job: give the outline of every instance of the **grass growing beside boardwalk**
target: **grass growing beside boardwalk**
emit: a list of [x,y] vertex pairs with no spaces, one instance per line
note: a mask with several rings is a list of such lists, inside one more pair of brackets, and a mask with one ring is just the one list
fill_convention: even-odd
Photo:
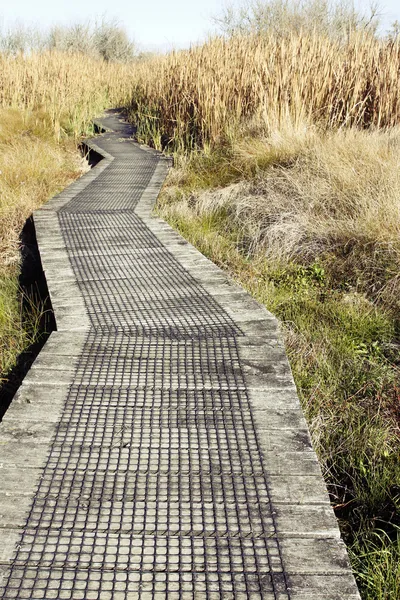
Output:
[[[158,209],[161,215],[204,253],[223,268],[282,321],[288,354],[304,411],[340,523],[364,599],[373,600],[396,600],[400,590],[399,550],[400,502],[400,411],[398,277],[400,257],[394,196],[400,190],[397,166],[399,147],[399,135],[364,132],[332,133],[328,139],[316,132],[306,133],[302,144],[298,143],[299,131],[287,136],[284,149],[282,133],[280,151],[292,158],[287,163],[267,165],[271,146],[266,139],[241,140],[239,147],[177,159],[178,167],[171,175],[161,197]],[[225,183],[241,180],[218,189],[213,174],[220,170]],[[254,168],[256,154],[262,167]],[[357,166],[357,178],[350,175]],[[243,171],[249,174],[243,182]]]
[[54,131],[46,114],[12,109],[1,109],[0,114],[0,370],[1,378],[6,377],[8,370],[14,366],[17,356],[31,344],[36,336],[38,315],[36,308],[32,306],[32,310],[27,312],[23,310],[21,293],[18,282],[20,268],[19,235],[26,220],[35,209],[81,174],[84,164],[77,153],[76,144],[67,139],[61,144],[54,140]]
[[0,382],[7,378],[7,374],[14,365],[19,354],[25,350],[34,339],[37,331],[37,308],[23,312],[21,293],[18,283],[20,269],[19,236],[25,221],[33,211],[79,176],[86,167],[79,154],[78,145],[83,135],[90,133],[91,120],[105,108],[119,106],[126,102],[130,91],[132,70],[126,65],[94,58],[90,55],[57,51],[56,50],[13,54],[0,52]]
[[284,29],[276,33],[273,22],[268,32],[241,31],[185,51],[157,58],[137,69],[130,112],[142,141],[174,151],[176,168],[172,173],[159,202],[158,212],[212,260],[224,268],[282,321],[286,345],[298,390],[364,600],[396,600],[400,595],[400,407],[400,301],[400,100],[398,82],[400,63],[400,39],[380,39],[372,32],[343,25],[344,37],[329,36],[328,31]]
[[[42,114],[42,122],[39,117],[36,133],[40,136],[41,124],[44,120],[53,130],[53,134],[57,141],[69,136],[78,137],[87,132],[93,117],[107,107],[117,107],[127,101],[131,90],[133,71],[132,66],[108,62],[78,53],[73,54],[55,51],[47,51],[13,56],[0,53],[0,108],[12,108],[37,112]],[[47,133],[50,127],[46,127]]]
[[220,37],[186,51],[176,52],[136,66],[132,90],[131,113],[138,126],[138,135],[157,146],[165,146],[175,150],[179,149],[217,147],[237,137],[237,128],[250,119],[256,119],[256,125],[261,121],[272,131],[291,123],[317,123],[326,127],[370,126],[385,127],[397,124],[400,116],[400,90],[398,84],[398,76],[400,65],[400,37],[395,41],[384,41],[363,30],[350,31],[346,43],[324,34],[287,31],[284,35],[271,32],[265,35],[237,34],[228,39]]

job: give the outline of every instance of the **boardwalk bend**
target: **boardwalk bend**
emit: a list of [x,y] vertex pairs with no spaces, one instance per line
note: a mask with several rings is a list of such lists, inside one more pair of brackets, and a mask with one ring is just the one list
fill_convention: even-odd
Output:
[[137,600],[257,600],[355,600],[359,597],[299,404],[275,318],[161,220],[150,214],[170,164],[163,156],[132,141],[132,129],[114,112],[102,120],[106,133],[88,145],[103,157],[96,167],[34,214],[38,242],[57,325],[24,381],[0,427],[0,597],[6,599]]

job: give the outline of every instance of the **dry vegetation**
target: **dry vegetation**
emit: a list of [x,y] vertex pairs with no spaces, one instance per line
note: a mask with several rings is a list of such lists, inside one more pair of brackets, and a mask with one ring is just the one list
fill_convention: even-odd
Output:
[[0,53],[0,378],[4,378],[11,367],[15,364],[16,358],[36,336],[36,314],[24,314],[18,281],[19,269],[19,236],[25,221],[35,209],[81,174],[86,165],[80,157],[77,147],[82,135],[89,132],[91,119],[106,107],[121,105],[128,99],[130,69],[124,65],[91,58],[82,53],[74,54],[52,51],[24,54]]
[[[296,261],[306,265],[323,260],[334,278],[346,277],[347,284],[355,287],[374,301],[394,311],[399,310],[400,282],[399,275],[400,253],[400,129],[361,131],[355,128],[323,132],[312,126],[284,129],[270,133],[263,132],[261,123],[257,128],[242,130],[241,137],[230,144],[231,158],[225,157],[230,169],[226,176],[236,179],[235,173],[241,173],[242,181],[230,185],[217,192],[206,192],[190,200],[191,208],[199,215],[223,213],[229,220],[229,227],[237,230],[242,244],[251,255],[259,253],[277,263]],[[196,186],[196,179],[204,169],[206,178],[211,177],[206,158],[201,166],[191,158],[185,163],[190,175],[185,170],[175,173],[176,185],[171,178],[169,194],[174,193],[173,185]]]
[[349,35],[348,43],[329,38],[322,34],[305,34],[289,33],[285,36],[236,35],[229,39],[219,38],[185,52],[172,53],[167,56],[136,68],[132,112],[139,120],[141,135],[159,145],[170,146],[175,149],[192,147],[215,146],[237,137],[237,127],[250,118],[260,119],[264,129],[275,130],[283,126],[316,123],[328,127],[349,125],[386,127],[398,124],[400,112],[400,93],[398,82],[400,59],[400,42],[377,40],[372,34],[355,31]]
[[54,141],[54,132],[48,117],[42,114],[13,109],[0,109],[0,373],[3,377],[15,363],[16,358],[34,339],[36,332],[36,319],[39,315],[34,311],[30,316],[22,310],[18,281],[20,263],[19,244],[19,235],[25,221],[33,211],[55,193],[64,187],[81,173],[83,165],[82,160],[77,157],[75,144],[67,141],[60,145]]
[[89,58],[83,53],[72,54],[56,51],[27,54],[19,54],[15,57],[8,54],[0,54],[0,108],[15,108],[25,111],[39,111],[44,119],[49,120],[57,140],[72,134],[78,137],[87,130],[94,115],[108,106],[122,105],[128,98],[132,73],[128,66]]
[[159,212],[212,259],[225,268],[282,320],[288,351],[300,396],[331,494],[365,600],[396,600],[400,594],[399,541],[400,509],[399,413],[400,171],[400,95],[398,83],[400,71],[400,43],[396,37],[377,38],[372,20],[358,19],[356,13],[329,14],[325,20],[317,20],[329,4],[317,1],[296,3],[303,19],[307,6],[317,17],[311,26],[298,29],[296,11],[286,14],[290,3],[276,0],[255,24],[254,15],[225,22],[227,35],[185,52],[174,53],[137,68],[130,112],[142,140],[174,152],[177,167],[172,173],[160,201]]

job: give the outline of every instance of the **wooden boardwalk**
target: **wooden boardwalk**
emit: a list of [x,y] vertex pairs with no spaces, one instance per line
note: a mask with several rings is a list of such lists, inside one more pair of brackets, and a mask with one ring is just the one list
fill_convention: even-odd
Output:
[[166,158],[131,141],[132,129],[113,112],[101,121],[108,131],[88,144],[104,158],[96,167],[34,214],[38,242],[57,323],[57,327],[31,369],[0,426],[0,597],[6,599],[137,600],[237,600],[355,600],[359,597],[304,420],[275,318],[161,220],[151,216],[152,209],[171,163]]

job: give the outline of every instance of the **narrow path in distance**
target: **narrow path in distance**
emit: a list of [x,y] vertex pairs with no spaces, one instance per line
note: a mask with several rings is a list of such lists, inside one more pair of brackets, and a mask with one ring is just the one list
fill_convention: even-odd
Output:
[[132,128],[114,111],[101,121],[107,132],[88,144],[104,158],[95,168],[33,215],[57,326],[33,366],[0,426],[0,596],[5,599],[159,600],[170,599],[358,600],[358,594],[301,410],[276,319],[161,220],[150,214],[171,162],[160,154],[132,141]]

